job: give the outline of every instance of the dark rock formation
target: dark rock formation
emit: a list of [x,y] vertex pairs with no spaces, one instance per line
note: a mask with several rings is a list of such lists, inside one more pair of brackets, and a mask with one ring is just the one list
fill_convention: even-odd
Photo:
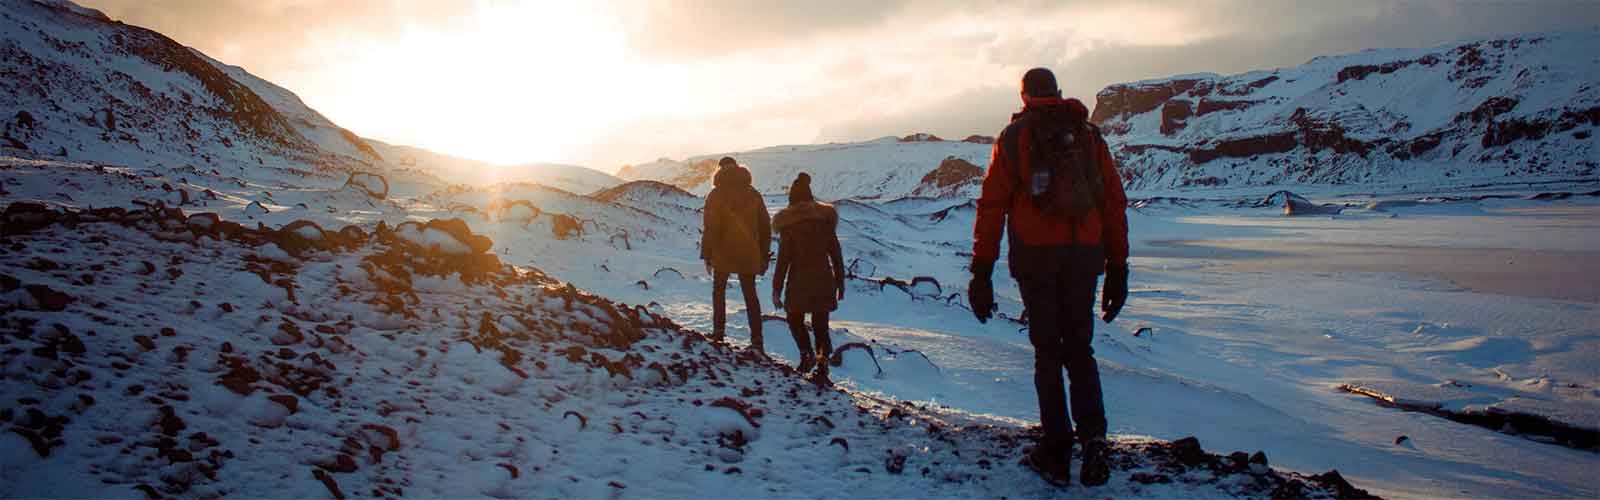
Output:
[[913,194],[917,196],[946,196],[953,195],[962,187],[981,183],[985,170],[980,167],[960,158],[950,156],[941,161],[938,167],[923,176]]
[[1169,100],[1162,106],[1160,131],[1164,135],[1170,136],[1181,130],[1186,126],[1188,118],[1195,114],[1190,101],[1184,100]]
[[903,137],[899,138],[899,142],[942,142],[943,139],[933,134],[927,133],[914,133]]
[[1209,88],[1210,80],[1192,79],[1177,79],[1153,83],[1120,84],[1109,86],[1097,94],[1096,104],[1090,122],[1100,124],[1114,117],[1125,118],[1153,110],[1161,106],[1169,99],[1199,87]]

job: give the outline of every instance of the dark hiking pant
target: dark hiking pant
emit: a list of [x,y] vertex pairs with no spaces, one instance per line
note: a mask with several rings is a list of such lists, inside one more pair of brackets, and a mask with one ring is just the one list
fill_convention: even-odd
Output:
[[[1085,273],[1047,273],[1017,278],[1028,316],[1029,338],[1035,350],[1035,381],[1045,445],[1069,450],[1075,438],[1088,439],[1104,437],[1107,426],[1104,411],[1100,378],[1091,343],[1093,332],[1093,307],[1098,276]],[[1070,380],[1070,423],[1068,419],[1069,410],[1062,374],[1064,367]],[[1073,422],[1078,425],[1075,436]]]
[[[741,272],[738,276],[745,304],[751,336],[751,345],[756,348],[764,350],[764,345],[760,305],[755,282],[756,275]],[[723,337],[725,333],[726,317],[726,302],[725,295],[730,273],[715,270],[713,288],[713,336],[719,338]]]
[[796,311],[789,311],[787,315],[788,326],[802,358],[806,357],[809,353],[815,356],[818,366],[826,370],[825,365],[832,353],[831,337],[829,331],[829,311],[825,310],[810,311],[815,341],[813,348],[812,333],[807,331],[804,319],[807,313]]

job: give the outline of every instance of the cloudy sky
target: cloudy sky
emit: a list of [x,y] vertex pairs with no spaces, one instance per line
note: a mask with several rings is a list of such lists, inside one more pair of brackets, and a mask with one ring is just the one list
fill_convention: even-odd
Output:
[[331,119],[363,136],[503,164],[548,161],[574,163],[611,171],[624,164],[784,144],[858,140],[923,131],[951,137],[995,133],[1017,106],[1017,79],[1029,66],[1055,69],[1066,93],[1092,103],[1095,92],[1111,83],[1197,72],[1231,73],[1296,65],[1315,56],[1378,47],[1421,47],[1492,34],[1582,28],[1600,24],[1600,3],[1591,1],[1183,0],[1054,1],[934,0],[684,1],[354,0],[77,0],[126,22],[155,29],[227,63],[237,65],[293,91]]

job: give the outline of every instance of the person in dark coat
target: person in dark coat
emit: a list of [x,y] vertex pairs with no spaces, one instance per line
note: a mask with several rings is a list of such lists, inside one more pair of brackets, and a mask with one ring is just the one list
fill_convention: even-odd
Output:
[[[803,373],[815,369],[810,378],[818,384],[828,384],[828,361],[833,351],[828,327],[829,315],[843,298],[845,273],[840,243],[837,237],[838,216],[833,206],[815,201],[810,188],[810,175],[801,172],[789,189],[789,205],[775,216],[774,224],[780,235],[777,266],[773,282],[773,304],[785,310],[790,330],[800,353],[798,370]],[[805,314],[810,314],[815,341],[814,349],[805,325]],[[783,299],[787,283],[787,302]]]
[[738,276],[745,303],[751,335],[751,347],[758,352],[764,352],[761,311],[755,278],[766,272],[770,258],[771,231],[770,218],[762,196],[753,186],[751,172],[730,156],[719,160],[720,167],[713,177],[713,188],[707,196],[703,214],[701,257],[713,279],[713,338],[720,340],[725,336],[726,312],[725,292],[730,273]]

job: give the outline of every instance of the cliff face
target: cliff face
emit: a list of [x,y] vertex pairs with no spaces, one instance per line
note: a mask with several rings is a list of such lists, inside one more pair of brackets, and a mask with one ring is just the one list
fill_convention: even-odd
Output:
[[1386,49],[1317,58],[1301,66],[1227,76],[1204,74],[1113,85],[1099,92],[1091,120],[1102,125],[1129,187],[1151,189],[1199,186],[1405,182],[1452,183],[1594,178],[1599,160],[1592,133],[1600,120],[1600,62],[1587,54],[1600,43],[1600,28],[1464,42],[1425,49]]

